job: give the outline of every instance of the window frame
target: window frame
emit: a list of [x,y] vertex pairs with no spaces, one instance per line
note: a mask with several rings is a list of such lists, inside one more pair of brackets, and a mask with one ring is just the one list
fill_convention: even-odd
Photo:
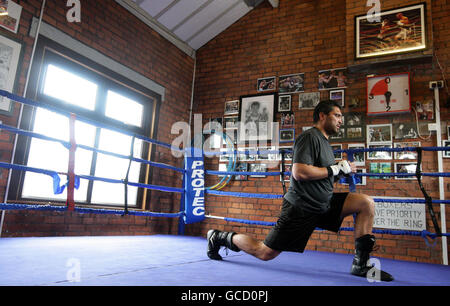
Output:
[[[117,73],[110,70],[104,66],[72,51],[45,37],[40,36],[37,45],[26,97],[71,112],[88,119],[97,121],[106,126],[110,126],[114,131],[125,130],[129,133],[143,135],[153,139],[157,132],[161,96],[149,89]],[[94,112],[72,104],[64,103],[57,99],[43,94],[45,68],[51,63],[64,69],[68,66],[70,72],[76,72],[76,74],[96,83],[99,87]],[[114,119],[105,116],[106,96],[108,89],[121,94],[143,105],[144,109],[141,129],[133,125],[128,125]],[[22,198],[22,191],[25,172],[12,170],[10,189],[8,198],[8,202],[18,202],[38,204],[45,201],[33,198]],[[27,165],[31,141],[31,137],[18,135],[14,164]],[[36,108],[24,104],[20,128],[28,131],[33,128]],[[150,199],[150,193],[145,189],[139,188],[135,205],[128,205],[132,208],[145,209]],[[89,180],[87,202],[75,202],[79,205],[110,207],[120,208],[125,206],[105,203],[91,203],[93,181]],[[141,163],[139,183],[147,183],[152,176],[152,169],[147,165]],[[142,154],[141,158],[152,160],[155,147],[143,140]],[[90,175],[94,175],[96,161],[98,152],[93,152]],[[95,149],[99,144],[100,127],[96,127]],[[44,203],[61,203],[61,200],[47,199]],[[62,176],[62,182],[66,177]],[[102,101],[103,105],[98,105]]]

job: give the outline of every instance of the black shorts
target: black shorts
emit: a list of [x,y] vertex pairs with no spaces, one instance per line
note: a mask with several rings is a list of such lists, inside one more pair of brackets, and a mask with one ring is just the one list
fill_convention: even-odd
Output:
[[303,252],[311,235],[316,227],[334,232],[338,232],[341,226],[343,219],[340,217],[344,203],[348,193],[334,193],[330,203],[330,208],[325,214],[318,214],[307,212],[283,199],[282,210],[279,218],[276,224],[271,230],[264,241],[265,245],[277,251],[282,251]]

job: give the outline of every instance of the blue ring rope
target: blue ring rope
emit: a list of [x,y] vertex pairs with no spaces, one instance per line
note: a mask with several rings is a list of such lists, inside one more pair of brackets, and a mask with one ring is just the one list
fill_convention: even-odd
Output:
[[[184,152],[184,151],[169,144],[156,140],[147,137],[143,135],[138,134],[126,131],[111,125],[106,124],[77,115],[77,119],[86,123],[102,128],[104,128],[119,132],[126,135],[133,136],[144,141],[164,147],[168,148],[172,150],[180,152]],[[71,112],[60,109],[43,102],[37,102],[33,100],[16,95],[4,90],[0,90],[0,96],[5,97],[20,103],[36,107],[42,108],[58,113],[70,118]]]
[[[0,128],[8,131],[31,137],[38,138],[44,140],[56,142],[61,144],[65,147],[70,149],[70,143],[66,141],[41,134],[20,129],[15,128],[4,124],[0,124]],[[184,173],[186,170],[179,168],[161,163],[154,162],[145,160],[138,158],[133,157],[131,160],[134,161],[139,162],[153,166],[172,170]],[[131,158],[128,156],[103,150],[80,144],[76,144],[79,148],[104,154],[124,159],[129,159]]]
[[[44,211],[53,211],[64,212],[68,211],[67,206],[38,205],[18,204],[12,204],[0,203],[0,210],[21,210]],[[85,214],[93,213],[98,214],[119,215],[123,215],[123,210],[102,209],[76,207],[75,207],[74,211],[80,213],[87,213]],[[152,217],[160,217],[177,218],[183,215],[183,212],[175,213],[162,213],[139,211],[134,211],[132,210],[127,213],[130,215]]]
[[[404,235],[417,236],[425,237],[427,236],[433,238],[433,239],[437,237],[436,233],[431,233],[425,230],[421,231],[394,230],[384,229],[373,229],[372,232],[376,234]],[[235,218],[223,217],[218,219],[230,222],[233,222],[253,225],[274,226],[277,222],[272,222],[252,220],[239,219]],[[347,227],[343,227],[338,230],[341,231],[354,231],[354,228]],[[326,230],[319,228],[314,229],[320,231],[324,231]],[[450,233],[446,233],[442,236],[450,236]]]

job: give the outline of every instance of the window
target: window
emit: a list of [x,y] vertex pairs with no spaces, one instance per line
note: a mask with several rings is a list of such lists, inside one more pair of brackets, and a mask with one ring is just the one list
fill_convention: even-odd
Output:
[[[75,126],[75,136],[77,144],[81,144],[98,149],[129,156],[133,139],[132,134],[148,135],[152,139],[150,133],[154,124],[155,99],[141,88],[136,89],[122,79],[117,80],[96,65],[88,66],[78,57],[73,59],[50,48],[42,47],[42,63],[34,78],[35,100],[69,111],[86,120],[77,120]],[[17,146],[23,154],[17,157],[27,166],[51,170],[65,174],[68,168],[69,150],[59,143],[21,136]],[[86,175],[121,180],[125,179],[129,164],[129,160],[90,150],[83,149],[78,147],[75,156],[75,174]],[[17,200],[42,201],[66,201],[66,191],[60,195],[54,195],[52,178],[32,172],[13,173],[13,180],[16,180],[18,186],[12,194]],[[66,116],[41,108],[26,108],[24,118],[26,129],[58,139],[69,141],[69,120]],[[75,202],[84,204],[124,206],[124,185],[81,179],[79,189],[75,190]],[[128,178],[129,182],[143,182],[146,165],[132,161]],[[133,156],[144,159],[148,154],[148,144],[140,139],[134,138]],[[128,186],[128,206],[139,206],[140,192],[137,187]],[[93,125],[91,119],[100,122],[100,126]],[[61,175],[62,184],[66,182],[66,175]],[[118,132],[118,129],[126,131],[125,133]]]

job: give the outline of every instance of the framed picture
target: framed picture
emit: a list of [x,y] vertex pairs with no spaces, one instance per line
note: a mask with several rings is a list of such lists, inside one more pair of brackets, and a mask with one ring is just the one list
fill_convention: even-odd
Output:
[[[365,166],[365,152],[353,152],[353,156],[354,162],[356,166]],[[363,143],[355,143],[351,144],[348,144],[348,149],[365,149],[365,144]]]
[[[394,159],[402,160],[406,159],[411,160],[416,160],[418,155],[417,151],[400,151],[398,152],[394,152]],[[398,143],[394,143],[394,148],[401,148],[416,147],[420,147],[422,143],[418,142],[396,142]]]
[[[380,163],[370,163],[369,168],[370,166],[370,173],[378,174],[385,173],[392,173],[391,167],[391,163],[386,162],[382,162]],[[372,179],[388,179],[391,177],[389,176],[373,176]]]
[[367,86],[367,114],[369,115],[392,114],[410,112],[411,110],[410,81],[410,73],[404,73],[390,74],[375,76],[368,76],[366,80]]
[[422,101],[417,101],[416,104],[416,108],[417,116],[419,120],[434,120],[434,101],[433,99],[430,99]]
[[233,116],[229,117],[225,117],[223,118],[224,124],[224,128],[225,130],[230,129],[237,129],[238,127],[238,120],[239,120],[238,116]]
[[289,129],[280,129],[280,133],[279,140],[280,143],[289,142],[294,142],[295,138],[295,129],[293,128]]
[[293,112],[289,112],[287,113],[282,113],[280,119],[281,122],[280,127],[282,129],[290,128],[294,128],[295,122],[295,117]]
[[292,110],[291,101],[291,95],[280,95],[278,98],[278,112],[289,112]]
[[4,28],[12,32],[17,33],[20,21],[21,14],[22,10],[22,6],[21,6],[14,2],[9,0],[10,1],[0,1],[0,4],[4,10],[6,5],[7,14],[4,14],[0,15],[0,27]]
[[239,114],[239,100],[232,100],[234,101],[229,101],[225,102],[225,106],[224,115],[227,116],[231,115],[235,115]]
[[257,91],[259,92],[272,91],[276,89],[276,78],[274,75],[273,77],[261,78],[257,80]]
[[377,143],[381,143],[392,142],[392,124],[376,124],[374,125],[367,125],[367,143],[371,143],[372,144]]
[[[450,147],[450,140],[443,140],[443,147]],[[450,151],[443,151],[443,157],[446,158],[450,158]]]
[[[22,51],[22,45],[15,41],[0,35],[0,89],[10,92],[13,92],[15,87],[16,81],[18,74],[18,66]],[[8,99],[4,97],[0,97],[0,114],[11,115],[13,110],[13,106],[12,102]]]
[[[267,166],[266,164],[256,163],[254,164],[250,164],[249,172],[267,172]],[[266,175],[250,175],[250,177],[266,177]]]
[[397,140],[418,138],[417,124],[412,122],[408,122],[406,123],[397,123],[393,125],[394,134],[394,138]]
[[[286,164],[284,170],[284,172],[290,172],[291,174],[292,170],[292,164]],[[286,182],[290,182],[290,175],[284,174],[283,177],[283,181]],[[282,170],[282,166],[280,163],[280,173]],[[280,180],[281,182],[281,178],[280,176]]]
[[[410,163],[405,162],[399,163],[401,162],[397,163],[394,163],[394,172],[397,173],[411,173],[415,174],[416,173],[417,163],[413,163],[409,162]],[[395,176],[395,179],[402,180],[414,180],[417,178],[414,176]]]
[[239,142],[243,143],[247,142],[251,142],[272,140],[273,136],[273,124],[275,115],[274,108],[276,97],[276,93],[270,94],[263,94],[247,96],[242,96],[240,99],[240,104],[241,106],[239,116]]
[[278,149],[280,153],[278,154],[276,160],[277,160],[281,161],[282,157],[281,151],[285,152],[284,153],[284,157],[285,161],[287,161],[292,160],[293,154],[293,147],[291,146],[280,146]]
[[[372,152],[367,152],[368,154],[368,159],[371,160],[387,160],[392,159],[392,152],[384,151],[370,151]],[[375,149],[392,148],[391,142],[386,144],[380,144],[376,145],[370,144],[368,146],[369,149]]]
[[320,101],[320,92],[314,92],[310,93],[303,93],[299,94],[299,109],[313,109],[317,106]]
[[[248,172],[248,164],[244,162],[240,162],[236,164],[235,172]],[[234,180],[239,181],[246,181],[247,179],[247,175],[235,175],[234,178]]]
[[257,148],[253,147],[246,147],[242,148],[238,148],[238,160],[241,161],[256,161],[257,156],[258,156],[257,152]]
[[372,15],[368,14],[355,17],[355,30],[356,50],[355,54],[357,59],[407,52],[412,52],[426,49],[425,8],[425,3],[416,5],[389,10]]
[[336,69],[326,70],[322,70],[318,72],[318,86],[319,90],[325,90],[337,88],[343,88],[347,87],[347,68],[338,68]]
[[278,92],[283,94],[292,93],[303,92],[304,90],[304,73],[299,73],[297,74],[293,74],[280,76],[279,79]]
[[262,161],[268,161],[270,153],[267,152],[271,150],[271,148],[267,147],[259,147],[257,150],[257,160]]
[[364,135],[363,128],[364,127],[360,126],[349,127],[347,125],[346,130],[346,140],[349,141],[353,141],[357,140],[359,141],[363,139]]
[[338,102],[341,107],[344,107],[345,105],[345,94],[343,89],[339,89],[341,90],[330,90],[329,95],[330,100],[333,100]]

